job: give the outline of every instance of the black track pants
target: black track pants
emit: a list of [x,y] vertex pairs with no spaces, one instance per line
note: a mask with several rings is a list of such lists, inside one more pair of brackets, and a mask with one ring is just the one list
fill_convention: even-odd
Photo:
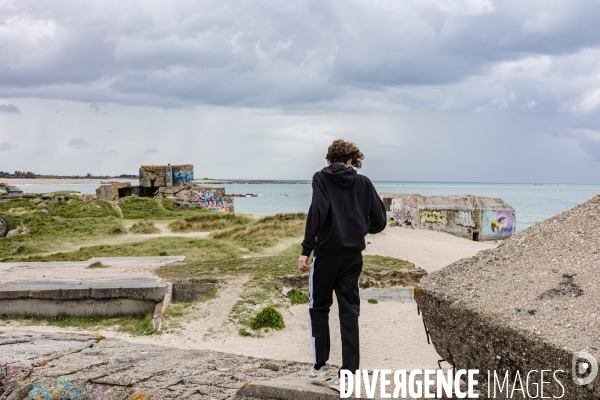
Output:
[[308,305],[313,353],[314,358],[313,363],[319,365],[325,364],[329,359],[330,347],[330,338],[328,318],[334,289],[338,301],[342,346],[342,369],[353,371],[359,369],[359,330],[358,319],[360,312],[360,302],[358,281],[362,270],[362,260],[328,259],[317,257],[311,266],[309,283],[310,301]]

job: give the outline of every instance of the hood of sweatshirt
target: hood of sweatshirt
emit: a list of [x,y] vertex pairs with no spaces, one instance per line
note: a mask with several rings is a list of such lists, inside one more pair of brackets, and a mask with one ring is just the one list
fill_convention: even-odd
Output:
[[357,177],[357,171],[352,167],[346,167],[341,164],[337,163],[333,163],[327,167],[323,168],[321,171],[324,175],[326,177],[341,188],[345,188],[351,185],[356,181]]

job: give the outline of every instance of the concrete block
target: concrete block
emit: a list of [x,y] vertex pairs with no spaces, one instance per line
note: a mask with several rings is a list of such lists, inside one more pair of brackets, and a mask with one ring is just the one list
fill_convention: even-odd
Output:
[[86,315],[104,315],[108,316],[153,311],[157,303],[162,302],[165,296],[167,285],[156,278],[145,277],[102,279],[85,281],[77,280],[54,280],[11,282],[0,286],[0,314],[9,315],[34,315],[55,316],[62,313],[81,316]]
[[172,297],[171,301],[174,303],[191,302],[196,300],[201,297],[207,296],[213,293],[215,287],[215,283],[172,283]]

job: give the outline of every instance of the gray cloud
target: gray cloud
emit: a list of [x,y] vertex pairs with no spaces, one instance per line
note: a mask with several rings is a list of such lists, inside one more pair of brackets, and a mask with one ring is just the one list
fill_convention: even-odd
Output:
[[84,139],[80,137],[75,137],[70,140],[68,144],[70,148],[77,149],[83,149],[87,147],[88,146],[88,142]]
[[4,113],[9,114],[21,114],[21,112],[15,105],[11,104],[0,104],[0,114]]
[[[79,103],[87,114],[79,118],[92,126],[101,117],[112,121],[95,135],[95,145],[103,134],[112,139],[101,148],[113,148],[116,140],[125,152],[146,155],[157,152],[174,154],[178,151],[167,147],[187,143],[186,133],[174,133],[159,121],[117,134],[119,122],[146,118],[157,110],[202,110],[208,114],[199,124],[210,123],[213,107],[256,125],[247,131],[235,125],[225,132],[213,124],[211,130],[231,143],[243,143],[243,135],[254,135],[253,145],[280,148],[291,135],[312,136],[313,130],[344,136],[339,120],[357,115],[379,127],[394,123],[391,132],[402,132],[410,118],[415,136],[427,127],[426,120],[417,122],[411,118],[416,114],[454,123],[465,131],[462,140],[475,143],[501,121],[519,121],[520,125],[510,124],[511,133],[493,132],[517,146],[529,144],[532,151],[543,151],[545,140],[574,144],[573,157],[600,160],[600,149],[594,133],[600,132],[600,88],[597,77],[600,66],[600,32],[597,28],[600,2],[557,0],[550,7],[543,0],[410,0],[398,2],[325,2],[302,0],[290,4],[258,0],[251,3],[235,0],[218,7],[213,3],[176,2],[167,8],[148,2],[138,3],[92,0],[84,5],[73,0],[40,4],[32,0],[20,0],[0,9],[0,19],[6,28],[0,30],[0,92],[6,101],[33,99],[48,102],[59,100],[62,119]],[[260,115],[277,115],[266,129],[277,132],[263,135],[261,117],[240,118],[239,110],[253,110]],[[146,140],[152,130],[181,139],[160,145]],[[314,122],[307,124],[292,118],[297,127],[290,127],[285,117],[298,115]],[[448,153],[461,152],[459,142],[448,142]],[[75,129],[61,137],[65,142],[79,133]],[[369,125],[364,132],[353,139],[370,138]],[[396,143],[398,139],[387,133],[386,143]],[[522,170],[528,165],[526,160],[516,160]],[[99,105],[110,107],[111,115],[104,113]],[[447,131],[440,125],[438,135],[443,138]],[[384,145],[375,154],[388,155]],[[264,171],[274,170],[265,160]]]
[[16,148],[17,146],[9,142],[1,142],[0,145],[0,152],[5,152],[10,151]]

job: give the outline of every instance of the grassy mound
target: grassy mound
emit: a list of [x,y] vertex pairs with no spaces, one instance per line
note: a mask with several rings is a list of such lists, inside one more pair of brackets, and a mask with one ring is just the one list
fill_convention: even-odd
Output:
[[282,238],[299,237],[303,235],[306,217],[306,213],[289,213],[285,214],[278,214],[274,216],[264,217],[258,220],[253,223],[239,226],[212,233],[210,236],[216,239],[229,239],[238,242],[251,251],[255,252],[274,245]]
[[51,215],[58,216],[65,218],[90,218],[119,217],[119,213],[114,209],[110,203],[102,200],[96,200],[94,201],[74,201],[66,204],[58,202],[50,203]]
[[155,226],[153,222],[149,221],[141,221],[133,224],[129,230],[131,233],[142,234],[154,234],[162,232]]
[[248,224],[252,221],[252,218],[234,213],[218,213],[212,212],[210,213],[196,214],[171,223],[169,227],[172,232],[201,232],[217,230]]

